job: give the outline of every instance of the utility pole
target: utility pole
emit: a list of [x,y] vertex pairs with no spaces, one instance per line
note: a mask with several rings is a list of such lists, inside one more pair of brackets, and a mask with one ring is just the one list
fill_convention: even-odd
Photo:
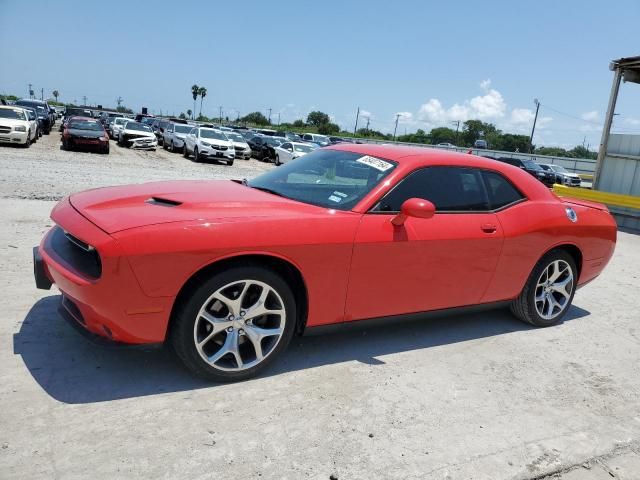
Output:
[[87,106],[87,98],[85,94],[83,97],[83,106]]
[[355,123],[354,132],[354,136],[356,135],[358,122],[359,116],[359,107],[357,107],[357,111]]
[[223,106],[219,106],[219,119],[221,125],[222,123],[222,118],[223,110]]
[[278,121],[277,125],[280,126],[281,113],[279,111],[278,113]]
[[532,130],[529,142],[529,153],[532,153],[533,145],[532,140],[533,142],[533,137],[535,130],[540,103],[538,99],[537,98],[533,100],[536,106],[536,110],[533,123]]
[[272,108],[269,108],[268,111],[269,112],[268,115],[268,123],[270,126],[271,122],[271,118]]
[[367,135],[368,137],[369,135],[369,129],[370,117],[367,117],[366,131]]
[[450,123],[455,124],[456,124],[456,138],[455,143],[456,141],[456,146],[458,145],[459,129],[460,124],[460,120],[456,120],[458,121],[453,121]]
[[395,126],[394,131],[393,138],[394,142],[396,139],[396,135],[398,123],[400,115],[399,113],[397,114],[396,115]]
[[120,96],[118,96],[117,100],[116,98],[117,107],[120,107],[123,101],[122,97]]
[[32,84],[30,83],[28,84],[29,90],[29,98],[32,99],[33,99],[33,95]]
[[44,90],[45,89],[41,88],[41,101],[44,101]]

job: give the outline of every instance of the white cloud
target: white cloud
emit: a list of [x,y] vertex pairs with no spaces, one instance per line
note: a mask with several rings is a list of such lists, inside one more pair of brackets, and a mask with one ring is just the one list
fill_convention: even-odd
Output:
[[514,108],[511,113],[511,122],[516,125],[528,124],[526,125],[532,124],[535,114],[532,110],[528,109],[518,108]]
[[485,80],[480,83],[481,88],[486,94],[474,97],[465,101],[461,105],[457,103],[448,108],[444,107],[440,101],[434,98],[430,99],[420,107],[417,116],[418,120],[431,124],[441,124],[458,120],[465,121],[470,119],[493,120],[504,117],[507,107],[502,95],[497,90],[490,88],[491,80]]
[[393,117],[393,121],[395,122],[396,116],[400,115],[399,116],[398,119],[398,123],[401,124],[405,124],[407,125],[415,123],[413,113],[405,111],[403,112],[396,112]]
[[584,112],[581,116],[582,119],[588,121],[597,121],[599,116],[598,111],[594,110],[595,111]]
[[360,117],[365,118],[372,118],[372,116],[371,112],[368,111],[363,109],[360,109],[359,114]]
[[630,125],[636,126],[640,125],[640,120],[635,118],[627,117],[623,117],[624,122]]

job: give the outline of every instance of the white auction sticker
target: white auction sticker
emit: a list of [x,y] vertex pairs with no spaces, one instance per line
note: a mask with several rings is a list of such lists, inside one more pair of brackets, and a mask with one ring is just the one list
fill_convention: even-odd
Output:
[[330,195],[328,199],[331,201],[338,203],[343,199],[339,197],[334,195]]
[[369,156],[364,156],[357,159],[356,162],[364,164],[383,172],[393,167],[393,164],[377,158]]

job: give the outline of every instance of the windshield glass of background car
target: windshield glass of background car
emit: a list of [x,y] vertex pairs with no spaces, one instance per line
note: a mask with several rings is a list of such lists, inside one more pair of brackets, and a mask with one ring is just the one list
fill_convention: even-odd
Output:
[[104,128],[102,126],[99,122],[91,121],[92,122],[86,121],[74,121],[72,120],[69,124],[69,128],[72,129],[85,130],[100,131]]
[[567,170],[563,167],[558,165],[554,165],[550,168],[555,171],[561,173],[567,173]]
[[397,166],[395,162],[352,152],[332,150],[317,150],[259,176],[249,182],[249,186],[273,191],[277,194],[302,202],[328,208],[343,210],[350,210],[385,177]]
[[244,143],[244,138],[240,135],[236,133],[226,133],[226,136],[231,140]]
[[135,122],[126,122],[128,123],[124,126],[127,130],[131,130],[144,131],[151,132],[151,128],[147,125]]
[[305,145],[294,145],[294,150],[297,152],[301,152],[305,153],[312,152],[313,150],[313,148],[309,146]]
[[178,133],[184,133],[188,134],[192,129],[193,127],[189,125],[175,125],[175,132]]
[[201,130],[200,131],[200,137],[203,138],[221,140],[227,140],[227,138],[223,133],[210,130],[203,129]]
[[526,168],[534,170],[542,170],[542,169],[538,164],[531,160],[525,159],[526,160],[522,160],[522,161]]
[[26,120],[26,117],[24,111],[20,109],[0,109],[0,118],[13,119],[22,120]]

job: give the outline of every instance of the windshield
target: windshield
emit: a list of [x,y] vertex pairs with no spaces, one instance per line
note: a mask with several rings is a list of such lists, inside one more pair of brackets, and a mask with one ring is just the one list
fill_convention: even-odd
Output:
[[568,172],[564,167],[557,165],[551,165],[550,168],[556,172],[563,173],[568,173]]
[[116,118],[114,121],[115,124],[117,125],[121,125],[131,120],[127,119],[128,118]]
[[307,153],[312,152],[314,149],[312,147],[305,145],[294,145],[294,149],[296,152],[300,152]]
[[99,122],[93,121],[71,120],[69,123],[69,128],[72,129],[84,130],[99,131],[103,130],[102,126]]
[[321,135],[313,135],[313,137],[314,141],[319,142],[325,143],[329,143],[329,141],[328,137]]
[[333,150],[317,150],[259,176],[247,183],[250,187],[269,191],[275,194],[313,205],[341,210],[350,210],[385,177],[395,168],[397,163],[357,153]]
[[220,140],[227,140],[227,138],[223,133],[212,130],[202,129],[201,128],[200,133],[201,138],[213,139]]
[[280,140],[275,138],[269,137],[263,137],[265,143],[272,146],[278,146],[282,144],[283,142]]
[[542,169],[538,164],[531,160],[525,159],[526,160],[522,160],[522,162],[527,169],[534,170],[542,170]]
[[26,120],[26,118],[25,111],[21,109],[6,109],[2,108],[4,109],[0,109],[0,118],[13,119],[22,120]]
[[226,136],[231,140],[238,142],[244,143],[245,141],[245,139],[240,135],[236,133],[226,132]]
[[178,133],[183,133],[187,134],[194,128],[190,125],[176,125],[175,128],[175,132]]
[[125,128],[127,130],[131,130],[142,131],[151,132],[151,128],[147,125],[145,125],[141,123],[130,121],[126,123]]

